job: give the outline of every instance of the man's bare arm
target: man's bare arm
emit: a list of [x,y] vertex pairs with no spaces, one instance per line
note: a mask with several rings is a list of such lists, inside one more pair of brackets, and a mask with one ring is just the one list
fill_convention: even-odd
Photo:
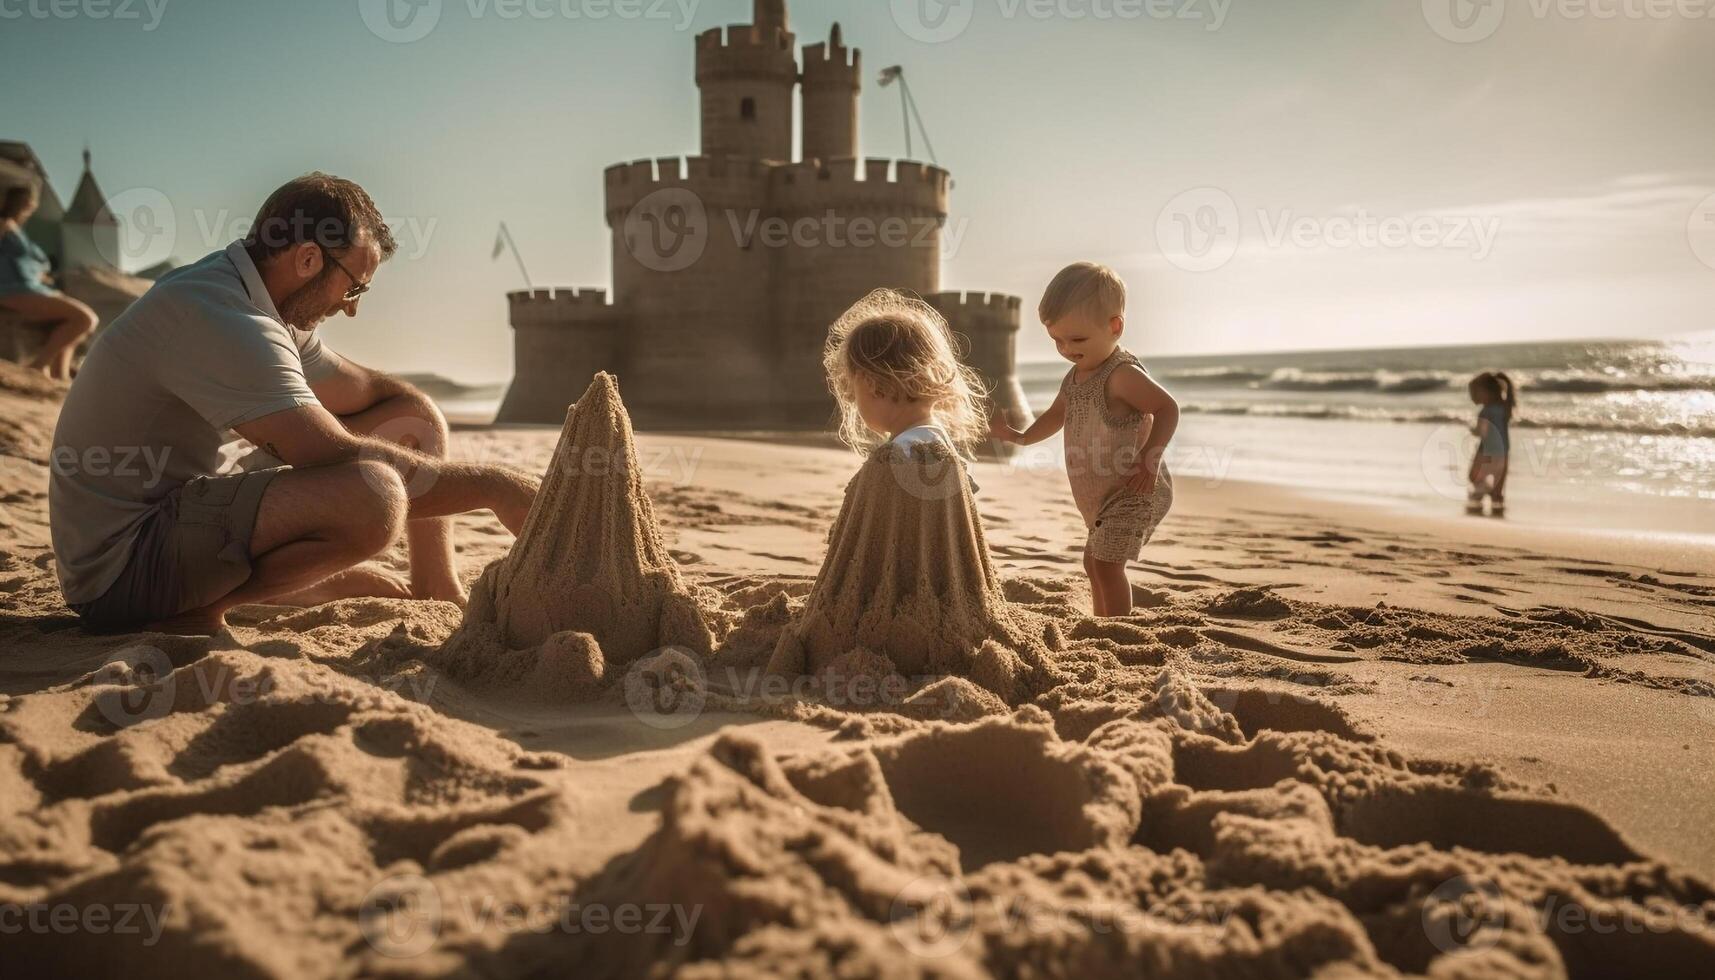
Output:
[[364,366],[343,357],[338,357],[334,372],[310,383],[311,390],[326,409],[338,416],[356,415],[390,398],[407,395],[426,401],[427,397],[414,387],[398,378]]
[[399,473],[410,495],[410,518],[438,517],[490,508],[514,534],[519,533],[540,482],[510,468],[444,460],[384,440],[352,434],[323,406],[303,406],[270,415],[236,427],[243,437],[289,465],[308,468],[369,459],[389,465]]

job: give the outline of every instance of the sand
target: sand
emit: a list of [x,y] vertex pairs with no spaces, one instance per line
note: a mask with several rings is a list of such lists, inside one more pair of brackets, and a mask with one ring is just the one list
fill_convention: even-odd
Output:
[[[1092,620],[1079,568],[1077,519],[1056,475],[974,466],[982,494],[911,495],[892,473],[838,450],[690,437],[632,437],[612,383],[598,381],[562,429],[459,432],[455,452],[545,471],[545,495],[516,545],[489,514],[458,519],[458,548],[484,599],[471,606],[356,599],[308,609],[244,607],[221,637],[87,636],[59,602],[46,535],[45,452],[56,396],[0,368],[0,784],[0,944],[18,975],[241,976],[1295,976],[1708,976],[1715,964],[1715,845],[1707,819],[1715,788],[1711,550],[1696,542],[1592,537],[1368,511],[1252,486],[1182,486],[1178,506],[1134,573],[1135,615]],[[599,473],[566,461],[591,446],[618,464]],[[863,522],[886,518],[903,534],[879,547]]]

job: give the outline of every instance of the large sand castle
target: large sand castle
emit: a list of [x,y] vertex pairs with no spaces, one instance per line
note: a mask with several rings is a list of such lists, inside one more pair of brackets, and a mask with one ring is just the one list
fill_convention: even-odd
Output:
[[[498,417],[501,422],[558,423],[562,409],[597,371],[614,372],[632,386],[631,414],[641,429],[826,429],[835,408],[822,380],[821,355],[827,327],[851,304],[876,288],[890,287],[918,293],[946,317],[972,367],[983,374],[997,402],[1016,425],[1028,423],[1014,364],[1021,303],[1019,296],[945,290],[941,281],[944,234],[953,182],[948,170],[917,161],[861,158],[858,141],[863,61],[835,23],[826,42],[805,45],[799,55],[785,0],[755,0],[751,23],[707,30],[695,38],[695,77],[700,103],[701,151],[697,156],[636,159],[607,168],[603,181],[613,269],[612,298],[605,289],[538,289],[514,292],[508,297],[515,342],[515,373]],[[802,91],[801,156],[793,108]],[[711,367],[718,369],[722,384],[706,384]]]

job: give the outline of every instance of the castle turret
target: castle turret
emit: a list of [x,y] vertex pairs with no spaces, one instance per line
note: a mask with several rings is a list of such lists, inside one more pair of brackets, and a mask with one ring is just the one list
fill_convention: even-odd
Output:
[[702,155],[706,157],[736,156],[783,162],[793,159],[793,97],[798,77],[794,37],[788,29],[784,0],[756,0],[754,23],[710,30],[698,36],[696,44],[696,81],[701,92]]
[[617,371],[624,367],[619,335],[625,322],[622,311],[609,304],[606,291],[597,289],[544,289],[508,293],[511,321],[515,331],[515,374],[496,419],[500,422],[542,422],[561,417],[599,370]]
[[923,298],[944,316],[956,338],[963,338],[961,353],[965,362],[981,374],[996,406],[1009,423],[1018,428],[1025,428],[1031,420],[1025,395],[1016,374],[1016,345],[1020,324],[1021,299],[1015,295],[952,292],[928,294]]
[[84,172],[64,215],[62,227],[62,261],[64,270],[89,267],[124,271],[120,268],[121,248],[119,223],[108,208],[107,201],[93,174],[91,152],[86,148],[83,154]]
[[861,51],[844,47],[840,25],[835,22],[828,42],[805,47],[802,77],[803,160],[829,160],[857,157],[859,142],[859,94],[861,90]]

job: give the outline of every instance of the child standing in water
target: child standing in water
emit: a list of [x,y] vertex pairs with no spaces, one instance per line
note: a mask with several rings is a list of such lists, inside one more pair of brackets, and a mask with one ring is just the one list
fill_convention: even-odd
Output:
[[1046,289],[1038,314],[1061,355],[1073,364],[1053,404],[1022,433],[996,417],[991,433],[1002,441],[1025,445],[1037,443],[1064,429],[1066,467],[1073,495],[1088,530],[1083,562],[1091,581],[1094,611],[1097,616],[1121,616],[1131,612],[1133,601],[1125,563],[1136,559],[1173,503],[1172,479],[1161,458],[1179,423],[1177,402],[1149,377],[1137,358],[1119,345],[1125,329],[1125,284],[1109,267],[1081,261],[1060,272]]
[[949,328],[940,314],[927,304],[892,290],[880,289],[859,301],[832,326],[823,364],[840,412],[840,437],[858,450],[873,447],[880,437],[903,449],[939,442],[956,455],[986,435],[986,414],[979,393],[983,390],[980,377],[956,358]]
[[1483,513],[1484,497],[1488,498],[1490,516],[1505,516],[1504,494],[1510,449],[1509,426],[1516,403],[1516,389],[1507,374],[1498,372],[1485,372],[1473,378],[1468,387],[1471,400],[1480,406],[1479,417],[1473,432],[1480,440],[1468,474],[1470,488],[1466,512],[1477,516]]

